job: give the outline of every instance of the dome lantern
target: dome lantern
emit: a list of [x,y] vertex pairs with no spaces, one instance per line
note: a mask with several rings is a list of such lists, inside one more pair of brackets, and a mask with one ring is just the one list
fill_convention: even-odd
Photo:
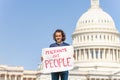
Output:
[[94,8],[99,7],[99,0],[91,0],[91,7]]

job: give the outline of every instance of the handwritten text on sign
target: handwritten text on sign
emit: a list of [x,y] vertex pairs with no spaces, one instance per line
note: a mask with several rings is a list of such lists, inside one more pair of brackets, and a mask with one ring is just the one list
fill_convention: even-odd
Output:
[[43,71],[44,73],[55,72],[63,71],[72,69],[73,67],[73,59],[74,61],[73,56],[73,47],[71,46],[61,46],[63,47],[58,47],[46,48],[42,49],[43,63]]

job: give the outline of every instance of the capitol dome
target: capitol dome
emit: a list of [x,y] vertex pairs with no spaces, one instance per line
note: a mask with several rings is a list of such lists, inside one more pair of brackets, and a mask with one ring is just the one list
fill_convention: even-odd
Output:
[[100,8],[95,9],[97,8],[91,8],[81,16],[77,23],[77,29],[89,27],[91,28],[93,25],[98,25],[95,27],[99,26],[99,27],[103,25],[104,27],[111,28],[115,29],[115,25],[113,20],[111,16],[105,12]]
[[100,8],[99,4],[99,0],[91,0],[91,6],[88,10],[88,11],[83,14],[78,20],[77,25],[76,23],[76,28],[72,35],[73,41],[73,45],[78,45],[82,43],[86,43],[87,41],[87,45],[89,43],[94,43],[99,42],[100,44],[103,43],[108,43],[106,44],[113,43],[120,43],[119,37],[120,35],[117,29],[116,28],[114,21],[111,16]]
[[[74,48],[74,51],[76,55],[76,65],[80,67],[80,66],[83,67],[91,65],[92,66],[109,66],[113,67],[114,64],[115,63],[120,63],[120,40],[120,35],[111,16],[100,8],[99,4],[99,0],[91,0],[91,6],[88,10],[88,11],[83,14],[78,20],[75,30],[72,35],[73,42],[72,44]],[[100,63],[104,64],[106,65],[100,65]],[[120,66],[120,64],[119,64],[119,68]],[[112,65],[109,64],[112,64]]]
[[100,30],[105,32],[109,32],[107,31],[111,32],[118,33],[117,28],[116,30],[115,24],[112,18],[109,14],[102,10],[102,8],[100,8],[99,4],[99,0],[98,2],[91,2],[91,6],[88,10],[88,11],[83,14],[78,20],[77,24],[76,25],[75,33],[77,33],[88,30],[91,31],[96,30],[94,31],[99,31]]

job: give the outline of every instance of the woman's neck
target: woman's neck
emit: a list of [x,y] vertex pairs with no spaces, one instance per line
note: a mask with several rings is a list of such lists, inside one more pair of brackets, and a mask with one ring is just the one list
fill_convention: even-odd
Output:
[[62,44],[63,42],[64,41],[60,42],[57,42],[57,44]]

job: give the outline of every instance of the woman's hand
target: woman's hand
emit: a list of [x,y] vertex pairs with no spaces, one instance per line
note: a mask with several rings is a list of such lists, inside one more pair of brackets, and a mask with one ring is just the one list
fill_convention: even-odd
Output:
[[75,60],[76,58],[75,53],[74,52],[73,57]]
[[41,61],[43,61],[43,57],[41,57]]

